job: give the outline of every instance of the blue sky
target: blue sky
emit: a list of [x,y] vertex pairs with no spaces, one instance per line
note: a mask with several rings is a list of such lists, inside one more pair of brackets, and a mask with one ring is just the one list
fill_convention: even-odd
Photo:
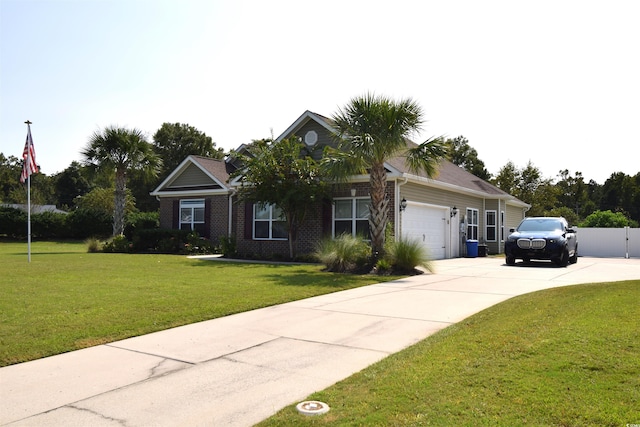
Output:
[[418,142],[435,135],[465,136],[493,174],[510,161],[523,168],[529,160],[551,179],[563,168],[602,183],[617,170],[632,175],[639,173],[640,61],[638,54],[640,2],[633,0],[589,1],[568,0],[525,2],[503,1],[326,0],[321,2],[272,0],[0,0],[0,152],[20,157],[26,133],[25,119],[31,120],[38,162],[46,175],[61,171],[76,159],[92,132],[111,124],[140,128],[151,138],[164,121],[187,123],[210,135],[219,147],[229,150],[255,139],[281,134],[306,109],[329,116],[355,96],[371,91],[397,98],[412,97],[424,108],[426,122],[422,133],[413,138]]

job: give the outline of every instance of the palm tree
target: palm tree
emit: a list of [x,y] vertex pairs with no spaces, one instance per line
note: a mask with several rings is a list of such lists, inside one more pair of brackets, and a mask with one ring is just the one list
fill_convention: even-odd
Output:
[[388,220],[388,201],[386,195],[387,176],[384,163],[392,158],[402,156],[412,172],[424,171],[429,177],[433,177],[437,171],[438,161],[447,154],[442,138],[433,138],[417,145],[409,141],[409,137],[420,130],[423,122],[422,109],[416,102],[409,98],[398,101],[369,93],[363,96],[355,97],[332,117],[338,140],[338,147],[325,156],[324,163],[330,176],[345,181],[350,175],[368,173],[370,177],[370,192],[371,200],[369,221],[374,262],[384,254],[385,231]]
[[152,145],[148,143],[143,133],[137,129],[130,129],[113,126],[109,126],[100,131],[96,131],[89,139],[87,146],[81,153],[85,159],[85,163],[103,172],[109,173],[115,173],[115,182],[113,236],[119,235],[124,232],[124,214],[125,210],[127,173],[136,169],[152,177],[156,177],[161,162],[158,156],[154,153]]

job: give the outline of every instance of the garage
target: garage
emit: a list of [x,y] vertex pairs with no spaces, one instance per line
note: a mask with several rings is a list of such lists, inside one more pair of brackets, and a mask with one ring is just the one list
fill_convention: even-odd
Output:
[[448,208],[413,202],[408,202],[406,208],[402,213],[402,234],[403,238],[414,239],[422,243],[428,251],[430,258],[435,259],[442,259],[446,258],[447,217]]

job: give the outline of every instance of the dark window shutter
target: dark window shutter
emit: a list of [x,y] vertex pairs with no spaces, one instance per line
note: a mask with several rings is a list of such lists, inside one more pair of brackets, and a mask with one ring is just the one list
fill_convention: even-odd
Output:
[[179,209],[180,211],[180,201],[178,200],[174,200],[173,203],[173,221],[172,221],[174,230],[175,229],[179,229],[180,223],[179,225],[180,218],[179,213],[180,215]]
[[212,200],[208,197],[205,201],[205,234],[206,235],[202,236],[208,239],[211,239],[212,235],[211,224],[211,208]]
[[253,203],[245,202],[244,229],[244,236],[245,240],[251,240],[253,236]]

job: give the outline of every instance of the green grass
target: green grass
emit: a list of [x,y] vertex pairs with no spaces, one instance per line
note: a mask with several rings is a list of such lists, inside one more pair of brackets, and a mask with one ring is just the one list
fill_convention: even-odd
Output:
[[33,242],[32,247],[32,263],[27,263],[27,243],[0,242],[0,265],[3,269],[0,284],[0,367],[178,326],[272,305],[393,279],[389,277],[345,275],[322,272],[319,265],[264,265],[206,261],[171,255],[144,255],[88,253],[85,243]]
[[421,342],[376,364],[325,390],[311,395],[309,399],[327,402],[332,409],[327,414],[316,417],[306,417],[297,413],[294,406],[285,408],[260,426],[496,426],[623,426],[640,423],[640,281],[572,286],[548,290],[513,298],[441,331]]

